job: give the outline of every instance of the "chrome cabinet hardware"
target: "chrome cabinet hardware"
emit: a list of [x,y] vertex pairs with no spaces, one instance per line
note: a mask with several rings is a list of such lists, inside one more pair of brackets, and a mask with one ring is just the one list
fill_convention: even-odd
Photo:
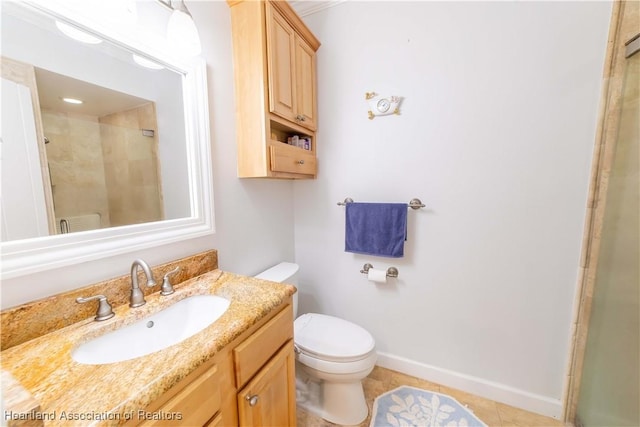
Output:
[[246,399],[249,403],[249,405],[253,407],[254,406],[258,403],[259,397],[258,395],[252,395],[254,396],[248,395],[247,394]]

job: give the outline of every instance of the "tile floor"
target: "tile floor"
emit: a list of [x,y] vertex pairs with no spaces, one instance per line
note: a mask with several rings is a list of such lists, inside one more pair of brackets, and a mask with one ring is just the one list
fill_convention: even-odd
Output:
[[[480,397],[444,386],[433,383],[376,366],[373,371],[363,382],[365,394],[370,412],[375,398],[379,395],[403,385],[407,385],[441,393],[449,395],[470,408],[474,414],[490,427],[512,426],[517,427],[557,427],[564,426],[563,422]],[[297,415],[297,427],[330,427],[337,426],[298,408]],[[369,427],[370,418],[368,417],[359,427]]]

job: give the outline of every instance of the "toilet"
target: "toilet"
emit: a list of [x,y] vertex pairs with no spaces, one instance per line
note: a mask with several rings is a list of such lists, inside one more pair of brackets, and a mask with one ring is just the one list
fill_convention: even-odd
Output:
[[[294,319],[294,345],[296,356],[296,399],[298,406],[333,423],[343,425],[358,425],[367,418],[368,410],[361,381],[373,370],[377,357],[374,340],[370,333],[363,328],[353,323],[337,317],[315,313],[306,313]],[[260,279],[292,284],[300,289],[297,279],[298,264],[283,262],[255,276]],[[293,295],[294,317],[297,316],[298,293]]]

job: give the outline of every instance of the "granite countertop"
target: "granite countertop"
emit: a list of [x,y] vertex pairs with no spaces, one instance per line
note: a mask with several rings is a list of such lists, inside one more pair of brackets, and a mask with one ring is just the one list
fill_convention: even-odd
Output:
[[[238,275],[218,270],[214,270],[188,280],[172,295],[164,297],[156,293],[146,297],[147,302],[144,306],[132,309],[125,305],[114,308],[115,316],[107,321],[97,322],[90,318],[10,348],[1,352],[2,369],[10,373],[35,399],[40,405],[45,425],[117,425],[125,422],[125,414],[144,408],[279,305],[295,292],[295,287]],[[71,350],[81,343],[121,327],[160,310],[185,297],[200,294],[213,294],[231,300],[229,308],[219,319],[202,331],[176,345],[154,353],[131,360],[105,365],[85,365],[75,362],[71,357]]]

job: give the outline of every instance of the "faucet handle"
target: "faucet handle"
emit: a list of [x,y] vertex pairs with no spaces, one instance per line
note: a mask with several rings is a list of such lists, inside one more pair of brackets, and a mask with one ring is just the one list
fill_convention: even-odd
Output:
[[180,271],[180,267],[179,266],[164,275],[160,294],[164,296],[170,295],[171,294],[175,292],[175,291],[170,281],[169,277],[175,274],[179,271]]
[[96,314],[95,321],[101,321],[109,319],[116,314],[112,311],[112,307],[107,300],[107,297],[103,295],[96,295],[89,297],[78,297],[76,300],[77,303],[86,303],[90,301],[96,300],[100,301],[98,307]]

